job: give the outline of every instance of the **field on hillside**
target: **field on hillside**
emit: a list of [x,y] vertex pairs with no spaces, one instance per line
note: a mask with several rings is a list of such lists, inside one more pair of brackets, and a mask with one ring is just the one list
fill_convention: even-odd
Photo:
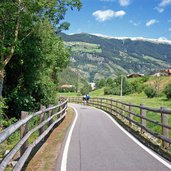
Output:
[[73,52],[81,52],[90,53],[92,52],[97,53],[101,53],[102,51],[100,47],[100,45],[91,43],[81,42],[65,42],[65,44],[68,48],[69,46]]

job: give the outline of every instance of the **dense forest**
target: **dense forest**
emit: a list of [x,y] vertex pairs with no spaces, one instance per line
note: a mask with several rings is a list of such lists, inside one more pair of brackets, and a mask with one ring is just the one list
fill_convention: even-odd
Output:
[[78,0],[73,0],[69,1],[65,0],[60,1],[52,0],[51,1],[47,0],[32,1],[28,0],[2,0],[0,3],[0,51],[1,58],[0,63],[0,126],[3,127],[3,119],[9,119],[13,117],[19,118],[21,110],[32,111],[39,109],[41,104],[46,105],[56,103],[57,76],[58,72],[67,66],[69,62],[69,50],[65,47],[62,39],[57,35],[63,30],[68,29],[70,24],[66,22],[63,22],[67,10],[80,9],[83,4]]

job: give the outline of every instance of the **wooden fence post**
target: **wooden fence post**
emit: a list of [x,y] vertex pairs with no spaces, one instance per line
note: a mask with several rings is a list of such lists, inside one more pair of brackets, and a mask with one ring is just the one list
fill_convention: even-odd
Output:
[[113,114],[113,99],[111,99],[111,103],[110,106],[111,110],[111,114]]
[[105,102],[105,110],[107,113],[108,107],[108,103],[107,99],[103,99],[105,100],[104,104]]
[[[53,110],[50,110],[48,114],[48,117],[51,117],[53,114]],[[54,121],[50,120],[48,126],[50,126],[53,122]],[[51,105],[49,105],[49,108],[53,106]]]
[[118,110],[118,100],[116,100],[116,114],[115,114],[118,118],[119,116],[118,112],[117,114]]
[[101,106],[101,102],[100,104],[101,101],[99,97],[98,99],[98,107],[100,110]]
[[[163,107],[159,108],[161,109],[161,123],[165,125],[168,125],[168,115],[163,113],[162,110],[166,110],[167,109]],[[162,127],[162,135],[166,137],[169,137],[169,132],[168,128],[167,128],[163,126]],[[168,143],[163,140],[162,141],[162,147],[166,149],[169,147],[169,143]]]
[[[131,103],[129,103],[129,107],[128,117],[132,120],[133,119],[133,115],[130,113],[129,112],[132,112],[132,108]],[[133,125],[131,121],[129,121],[129,125],[132,126],[133,126]]]
[[[40,121],[38,122],[42,123],[45,119],[45,113],[43,112],[40,116]],[[44,132],[45,128],[44,126],[40,128],[39,131],[39,135],[40,135]],[[46,109],[46,107],[45,106],[41,106],[40,110],[42,110],[42,111]]]
[[100,97],[100,104],[101,102],[100,108],[103,109],[102,107],[103,101],[102,97],[101,99]]
[[[126,105],[122,104],[122,108],[123,110],[121,111],[122,115],[126,115],[125,114],[125,110],[124,112],[125,108],[125,106]],[[125,118],[122,116],[121,117],[122,121],[125,121]]]
[[[145,110],[141,108],[145,105],[141,104],[140,105],[140,114],[142,117],[146,117],[146,110]],[[146,120],[142,118],[141,119],[141,125],[145,127],[146,127]],[[141,133],[145,133],[145,131],[142,127],[141,129]]]
[[[21,126],[20,129],[20,139],[21,139],[27,134],[28,130],[27,124],[25,124]],[[22,156],[28,147],[28,140],[26,141],[25,142],[20,149],[20,156]],[[28,116],[28,112],[26,112],[22,111],[21,114],[21,119],[23,119],[27,117]]]

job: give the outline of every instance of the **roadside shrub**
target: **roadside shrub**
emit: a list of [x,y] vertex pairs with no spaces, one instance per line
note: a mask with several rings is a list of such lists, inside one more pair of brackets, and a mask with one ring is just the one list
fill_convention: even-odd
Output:
[[148,81],[150,77],[148,76],[144,76],[142,77],[141,78],[141,82],[144,83]]
[[131,93],[139,93],[143,92],[144,88],[144,85],[140,82],[137,80],[135,80],[131,82],[130,81]]
[[152,88],[150,87],[146,87],[148,88],[145,88],[144,92],[148,98],[152,98],[156,96],[157,95],[156,91]]
[[9,119],[7,116],[6,114],[5,116],[5,110],[8,108],[6,104],[6,99],[4,98],[0,98],[0,129],[3,128],[5,128],[16,122],[18,120],[14,117]]
[[164,93],[168,99],[171,99],[171,84],[169,84],[165,87],[164,92]]
[[120,88],[118,87],[113,88],[111,87],[105,87],[104,90],[104,95],[120,95]]
[[89,84],[85,84],[84,87],[83,86],[80,90],[80,92],[82,95],[89,94],[89,93],[91,90],[91,86]]

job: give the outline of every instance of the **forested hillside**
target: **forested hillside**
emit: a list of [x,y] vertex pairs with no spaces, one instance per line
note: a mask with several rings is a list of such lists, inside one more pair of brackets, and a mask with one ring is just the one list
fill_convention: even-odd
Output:
[[136,73],[150,74],[155,72],[160,69],[171,68],[171,44],[168,42],[160,42],[156,40],[141,39],[137,39],[133,40],[130,38],[119,39],[115,38],[110,38],[99,36],[83,33],[79,34],[67,35],[62,33],[61,36],[64,40],[67,47],[70,47],[72,53],[70,66],[78,70],[86,78],[90,81],[101,78],[108,77],[113,77],[121,73],[125,74],[137,72]]

